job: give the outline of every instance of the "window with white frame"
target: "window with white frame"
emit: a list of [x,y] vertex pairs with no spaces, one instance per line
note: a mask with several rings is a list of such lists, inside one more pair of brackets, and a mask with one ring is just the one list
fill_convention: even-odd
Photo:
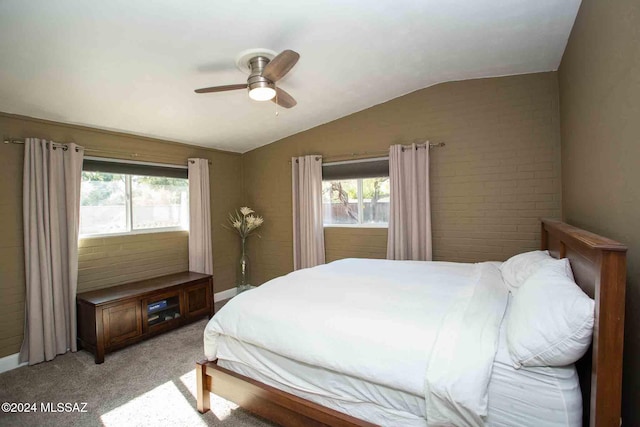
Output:
[[103,235],[182,230],[187,230],[189,215],[187,170],[183,169],[134,163],[122,163],[88,160],[84,161],[82,177],[80,209],[80,237]]
[[329,163],[323,165],[323,220],[325,226],[382,227],[388,226],[390,193],[388,173],[388,158],[367,160]]

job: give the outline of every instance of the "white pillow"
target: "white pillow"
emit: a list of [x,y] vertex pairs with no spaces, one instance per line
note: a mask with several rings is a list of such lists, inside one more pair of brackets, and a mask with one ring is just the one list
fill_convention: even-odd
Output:
[[571,278],[567,276],[567,259],[544,262],[537,271],[526,281],[513,296],[511,309],[507,317],[507,345],[515,368],[523,366],[564,366],[573,363],[583,356],[591,344],[594,324],[594,301],[585,294]]
[[553,260],[547,251],[532,251],[529,252],[518,254],[510,258],[501,265],[500,268],[503,278],[509,289],[513,293],[534,273],[535,273],[543,262]]

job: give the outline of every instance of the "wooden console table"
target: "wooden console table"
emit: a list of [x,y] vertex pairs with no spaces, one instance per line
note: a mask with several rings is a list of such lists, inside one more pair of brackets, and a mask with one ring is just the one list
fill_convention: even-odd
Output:
[[204,316],[212,317],[214,313],[212,276],[188,271],[77,294],[78,346],[95,354],[95,364],[104,363],[104,354],[110,352],[197,320]]

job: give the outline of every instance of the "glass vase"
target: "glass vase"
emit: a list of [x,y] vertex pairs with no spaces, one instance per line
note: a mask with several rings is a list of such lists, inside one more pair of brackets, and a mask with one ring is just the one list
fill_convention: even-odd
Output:
[[246,253],[246,238],[242,238],[241,243],[241,256],[239,260],[238,266],[237,283],[237,294],[238,294],[252,288],[249,282],[249,277],[248,267],[249,259]]

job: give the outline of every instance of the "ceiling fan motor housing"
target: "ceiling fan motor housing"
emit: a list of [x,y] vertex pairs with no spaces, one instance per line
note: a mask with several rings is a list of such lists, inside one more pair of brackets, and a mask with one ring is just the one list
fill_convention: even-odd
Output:
[[257,56],[249,60],[249,65],[251,72],[247,81],[248,87],[248,91],[258,88],[268,87],[272,89],[276,89],[274,83],[270,80],[262,76],[263,71],[265,66],[270,62],[269,58],[262,56]]

